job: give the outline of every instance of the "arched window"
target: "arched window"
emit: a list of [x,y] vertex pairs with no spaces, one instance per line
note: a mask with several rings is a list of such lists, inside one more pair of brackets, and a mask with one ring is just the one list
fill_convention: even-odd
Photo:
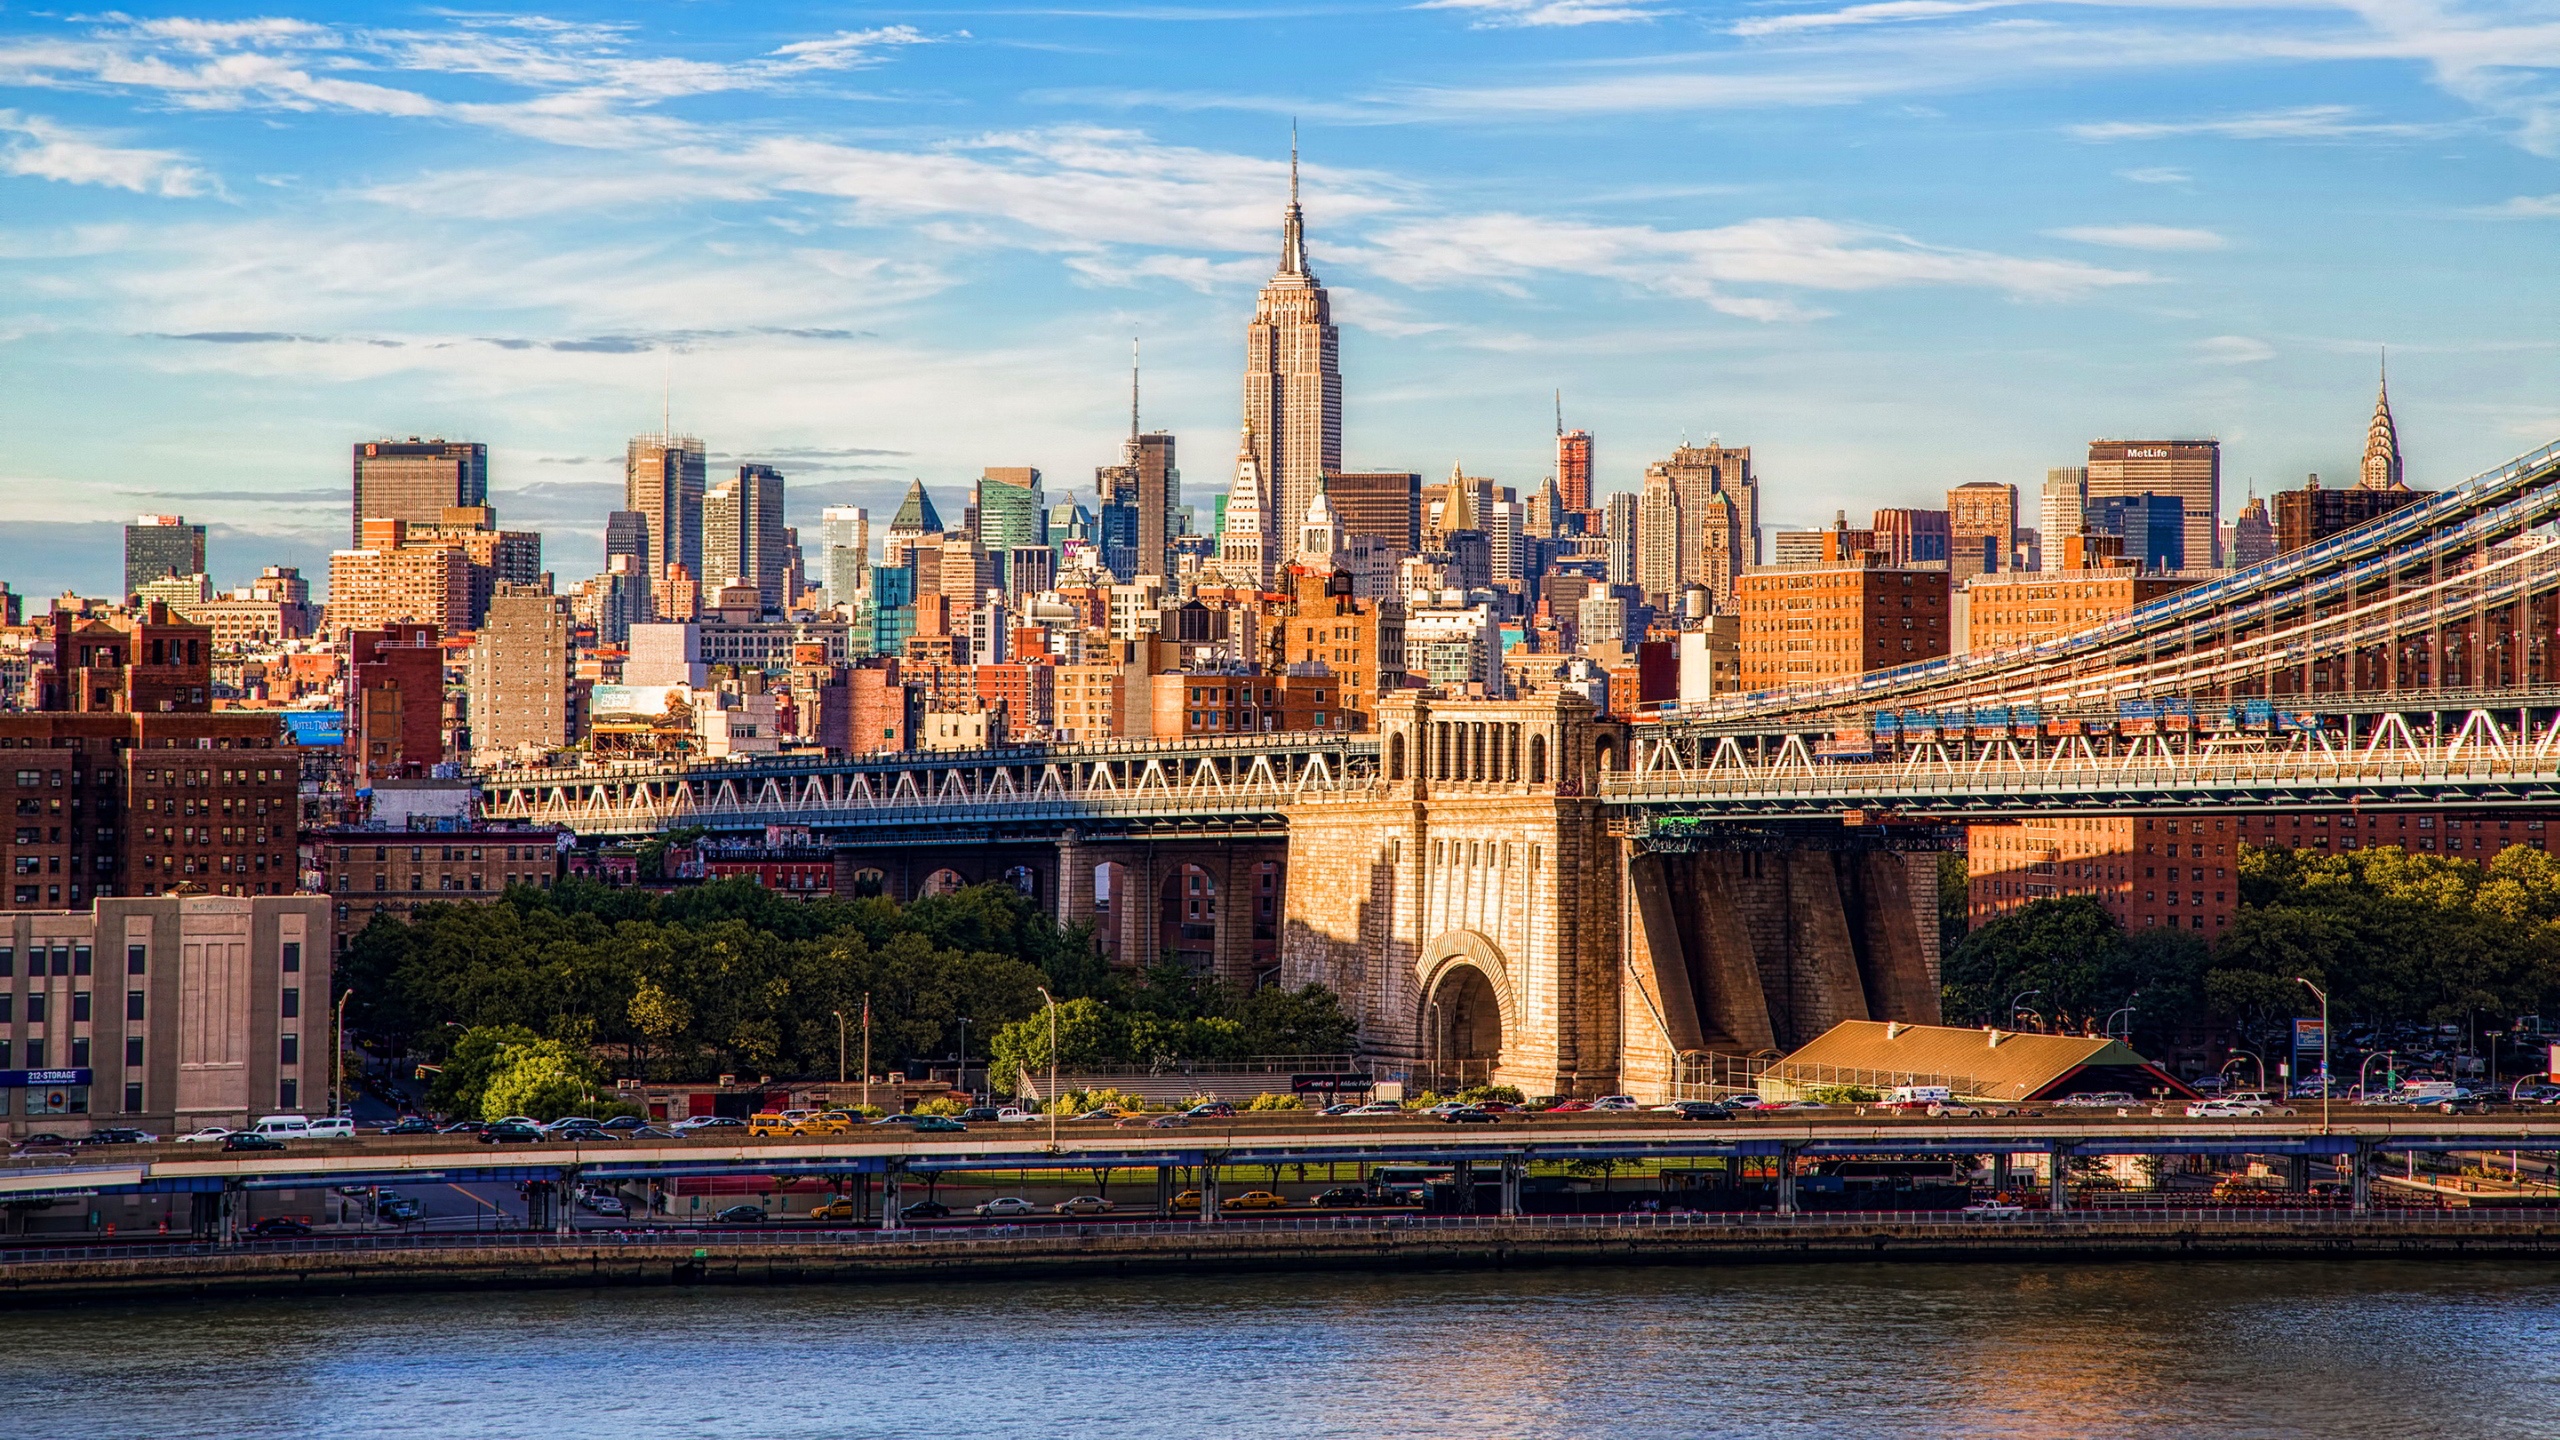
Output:
[[1545,736],[1532,734],[1529,744],[1529,768],[1528,783],[1535,785],[1545,783],[1547,778],[1547,757]]
[[1406,743],[1404,735],[1400,731],[1391,735],[1389,743],[1389,780],[1400,781],[1405,778],[1406,758]]

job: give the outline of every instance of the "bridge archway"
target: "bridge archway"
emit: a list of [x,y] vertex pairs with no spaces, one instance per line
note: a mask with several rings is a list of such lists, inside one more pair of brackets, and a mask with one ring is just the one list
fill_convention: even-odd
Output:
[[887,890],[887,877],[884,871],[875,867],[863,867],[854,871],[850,878],[851,898],[871,898],[884,895]]
[[951,894],[970,883],[958,871],[948,868],[940,868],[926,876],[919,887],[918,898],[927,898]]
[[1107,962],[1116,965],[1140,965],[1150,958],[1133,952],[1130,923],[1132,911],[1137,908],[1133,900],[1135,880],[1132,866],[1116,861],[1104,861],[1093,866],[1092,885],[1094,923],[1097,942]]
[[1175,868],[1164,880],[1160,896],[1159,955],[1168,953],[1195,972],[1215,971],[1218,924],[1219,889],[1216,876],[1202,866],[1186,863]]
[[1428,947],[1417,1028],[1422,1041],[1422,1069],[1431,1088],[1447,1090],[1495,1082],[1504,1064],[1506,1044],[1516,1032],[1511,981],[1501,953],[1489,938],[1470,929],[1446,932]]
[[1025,896],[1037,899],[1039,895],[1038,872],[1030,866],[1017,865],[1007,869],[1003,876],[1004,882]]

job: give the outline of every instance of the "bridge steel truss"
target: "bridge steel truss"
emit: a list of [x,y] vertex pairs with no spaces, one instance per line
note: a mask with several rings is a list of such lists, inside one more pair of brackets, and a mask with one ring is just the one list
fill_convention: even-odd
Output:
[[1088,833],[1280,835],[1286,807],[1318,795],[1368,787],[1376,776],[1376,737],[1296,733],[1150,744],[1138,742],[815,760],[798,757],[766,757],[679,766],[637,762],[494,772],[483,779],[486,816],[495,820],[558,824],[585,835],[640,835],[692,824],[723,832],[792,824],[824,831],[859,831],[865,844],[946,845],[1008,833],[1053,833],[1071,825]]

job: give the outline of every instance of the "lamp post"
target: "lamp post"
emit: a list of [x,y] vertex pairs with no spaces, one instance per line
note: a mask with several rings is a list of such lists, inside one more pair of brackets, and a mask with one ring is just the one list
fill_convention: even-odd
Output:
[[2234,1052],[2231,1058],[2227,1060],[2219,1073],[2225,1074],[2242,1059],[2248,1059],[2257,1065],[2257,1088],[2259,1093],[2263,1094],[2266,1087],[2266,1076],[2263,1058],[2253,1052]]
[[2320,1001],[2322,1016],[2321,1082],[2322,1114],[2322,1132],[2324,1136],[2330,1133],[2330,1064],[2329,999],[2325,992],[2304,977],[2296,976],[2298,983],[2302,983]]
[[2371,1103],[2371,1094],[2366,1082],[2366,1076],[2371,1064],[2378,1059],[2385,1063],[2387,1082],[2395,1073],[2396,1052],[2385,1051],[2369,1054],[2359,1066],[2358,1096],[2363,1103]]
[[870,995],[865,991],[862,1006],[863,1049],[865,1077],[862,1083],[862,1104],[867,1109],[870,1105],[870,1090],[872,1069],[871,1058],[871,1035],[872,1021]]
[[844,1012],[838,1009],[831,1012],[838,1021],[839,1037],[839,1066],[838,1083],[840,1087],[845,1083],[847,1073],[846,1066],[846,1038],[847,1024]]
[[2014,1022],[2025,1000],[2041,995],[2041,989],[2037,988],[2021,992],[2013,999],[2007,1013],[2007,1018]]
[[[963,1015],[958,1017],[959,1037],[957,1072],[957,1087],[968,1092],[966,1040],[970,1017]],[[971,1099],[974,1104],[975,1095],[971,1090]]]
[[1048,1059],[1049,1081],[1048,1105],[1050,1122],[1050,1151],[1057,1152],[1059,1113],[1062,1103],[1058,1090],[1057,1074],[1058,1058],[1057,1004],[1053,996],[1043,987],[1038,987],[1046,1003],[1049,1018],[1050,1040]]

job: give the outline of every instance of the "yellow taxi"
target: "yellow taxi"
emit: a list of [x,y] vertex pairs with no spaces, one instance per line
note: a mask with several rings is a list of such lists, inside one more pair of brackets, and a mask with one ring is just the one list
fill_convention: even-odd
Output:
[[797,1125],[786,1112],[769,1111],[753,1113],[748,1123],[747,1133],[750,1137],[789,1136],[799,1133]]
[[1287,1207],[1288,1201],[1278,1194],[1265,1190],[1253,1190],[1232,1197],[1222,1198],[1221,1209],[1244,1210],[1279,1209]]

